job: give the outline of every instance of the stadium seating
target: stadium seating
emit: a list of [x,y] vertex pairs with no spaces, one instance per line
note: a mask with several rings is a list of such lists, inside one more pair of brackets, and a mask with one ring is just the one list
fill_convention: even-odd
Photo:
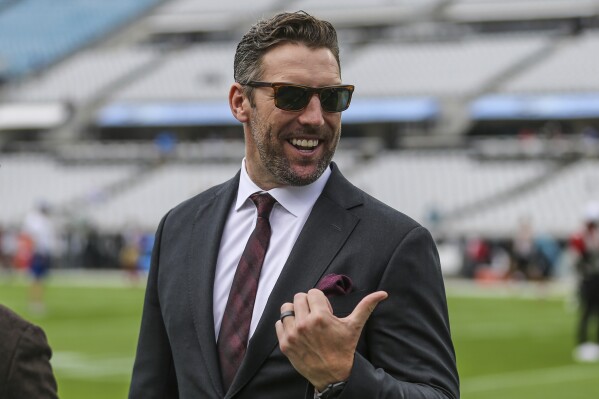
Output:
[[535,231],[559,237],[566,237],[581,227],[583,220],[583,211],[589,202],[596,201],[599,196],[599,160],[583,160],[572,165],[559,173],[554,174],[551,178],[525,192],[521,192],[491,207],[484,209],[479,212],[473,210],[458,221],[447,227],[450,232],[474,232],[487,237],[505,237],[513,234],[520,220],[529,219]]
[[449,96],[474,94],[498,75],[521,59],[537,51],[546,44],[548,39],[540,36],[509,35],[489,38],[466,38],[462,40],[431,43],[378,43],[366,45],[352,54],[352,59],[347,61],[343,71],[344,79],[355,83],[360,96],[418,95],[430,95]]
[[599,92],[599,76],[597,72],[599,64],[599,32],[587,32],[581,36],[569,37],[560,44],[556,51],[542,61],[537,63],[506,83],[499,91],[507,93],[543,93],[576,92],[582,93],[587,92]]
[[331,21],[336,26],[341,28],[363,26],[392,25],[403,23],[408,23],[420,20],[441,5],[444,0],[373,0],[369,1],[353,0],[331,0],[327,1],[309,0],[296,0],[288,3],[284,7],[286,11],[308,10],[321,18]]
[[71,53],[105,36],[159,2],[159,0],[90,0],[85,2],[74,0],[63,0],[56,2],[41,0],[22,0],[6,8],[0,15],[0,57],[5,65],[2,74],[9,78],[23,75],[45,68]]
[[96,201],[101,201],[107,194],[105,190],[120,181],[130,178],[138,168],[132,165],[99,164],[93,165],[80,165],[76,167],[61,163],[47,154],[25,153],[27,154],[2,154],[0,160],[1,164],[0,181],[0,196],[2,203],[0,207],[0,225],[19,226],[27,212],[33,208],[38,202],[44,202],[56,208],[71,211],[78,211],[70,205],[80,206],[87,203],[92,204]]
[[449,2],[444,11],[445,18],[454,21],[466,22],[495,21],[534,20],[540,20],[553,18],[583,17],[596,14],[597,8],[597,2],[592,0],[487,0],[457,0]]
[[527,184],[551,171],[551,163],[543,161],[479,161],[469,156],[468,152],[459,150],[449,151],[422,151],[412,150],[387,152],[357,171],[351,178],[357,185],[393,207],[410,215],[426,225],[430,224],[428,218],[431,212],[436,212],[444,218],[450,217],[461,209],[475,209],[480,203]]
[[255,0],[251,2],[241,2],[233,0],[208,1],[186,0],[175,0],[166,3],[149,16],[144,22],[146,28],[154,34],[184,32],[225,32],[237,29],[240,23],[245,23],[246,20],[254,20],[275,9],[278,2],[277,0]]
[[27,80],[20,85],[13,86],[5,92],[6,101],[33,102],[44,101],[69,102],[75,105],[82,102],[91,100],[120,79],[141,67],[155,60],[159,54],[151,49],[141,48],[130,48],[88,50],[77,54],[63,63],[60,67],[51,69],[46,73],[34,78]]
[[236,44],[231,42],[226,43],[197,45],[170,53],[166,59],[147,75],[135,80],[132,84],[115,91],[110,98],[114,101],[150,101],[154,100],[167,101],[192,100],[224,100],[233,79],[233,57]]
[[[510,237],[521,217],[531,217],[536,228],[564,237],[578,226],[580,210],[586,202],[599,196],[596,146],[570,135],[567,152],[540,147],[522,149],[519,140],[489,140],[483,151],[472,144],[468,129],[487,119],[473,111],[478,100],[488,100],[497,107],[507,96],[513,105],[528,95],[563,111],[563,104],[548,96],[592,96],[599,92],[598,0],[452,0],[329,0],[260,0],[252,2],[193,0],[98,0],[49,2],[41,0],[0,0],[0,80],[0,115],[22,116],[14,122],[0,120],[0,149],[0,172],[0,225],[16,225],[38,199],[93,221],[103,231],[118,231],[127,222],[152,231],[163,214],[180,201],[235,174],[243,153],[243,141],[214,139],[222,123],[228,130],[238,128],[225,103],[233,77],[232,64],[237,39],[254,20],[281,10],[303,10],[332,21],[339,29],[344,81],[355,84],[354,109],[368,115],[368,106],[385,104],[386,120],[379,113],[370,119],[352,118],[351,109],[345,115],[351,138],[345,136],[335,158],[350,179],[365,190],[430,227],[442,220],[444,231],[457,236],[478,233],[493,237]],[[23,137],[51,137],[71,115],[82,116],[77,134],[44,152],[42,144],[12,145]],[[544,120],[560,120],[563,114],[526,115],[539,104],[525,103],[517,110],[497,118],[515,132],[531,123],[537,128]],[[575,98],[590,104],[585,117],[566,115],[569,134],[586,130],[593,137],[599,114],[592,97]],[[427,117],[414,121],[388,117],[409,102],[384,102],[390,99],[425,99],[429,105]],[[170,154],[160,154],[153,139],[159,132],[187,128],[185,140]],[[202,108],[211,118],[184,119],[181,115],[198,117],[197,108],[189,107],[182,113],[173,112],[173,125],[151,122],[159,113],[191,105]],[[108,137],[132,134],[117,141],[93,140],[101,129],[116,129]],[[463,117],[454,141],[448,140],[450,123]],[[39,122],[53,105],[63,106],[50,122]],[[224,103],[226,117],[213,111]],[[443,148],[436,144],[451,142],[456,149]],[[424,144],[425,149],[409,148],[412,142]],[[101,124],[106,113],[115,124]],[[196,128],[210,133],[194,136]],[[185,125],[190,119],[205,125]],[[392,143],[408,148],[395,150]],[[384,151],[380,142],[391,143]],[[569,25],[586,29],[569,30]]]
[[117,193],[111,198],[95,207],[91,208],[87,217],[103,230],[112,231],[118,231],[127,226],[136,226],[147,231],[152,231],[166,212],[179,203],[206,189],[229,179],[238,171],[240,164],[236,162],[224,164],[172,164],[159,167],[149,175],[131,182],[127,189]]

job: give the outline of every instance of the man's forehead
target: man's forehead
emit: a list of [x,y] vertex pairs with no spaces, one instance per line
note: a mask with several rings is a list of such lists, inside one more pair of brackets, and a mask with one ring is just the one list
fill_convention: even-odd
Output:
[[292,76],[295,74],[315,73],[324,78],[335,78],[339,79],[339,67],[335,58],[331,50],[325,47],[311,48],[302,44],[290,43],[285,43],[274,47],[264,54],[261,67],[263,76]]

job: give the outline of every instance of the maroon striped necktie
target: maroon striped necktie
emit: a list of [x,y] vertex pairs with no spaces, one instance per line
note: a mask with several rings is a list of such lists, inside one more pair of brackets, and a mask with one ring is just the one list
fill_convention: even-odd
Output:
[[267,193],[254,193],[250,197],[256,206],[258,215],[255,227],[246,245],[236,270],[221,324],[217,345],[224,390],[228,390],[245,354],[247,346],[251,321],[259,279],[266,252],[268,248],[271,234],[271,229],[269,221],[269,216],[276,200]]

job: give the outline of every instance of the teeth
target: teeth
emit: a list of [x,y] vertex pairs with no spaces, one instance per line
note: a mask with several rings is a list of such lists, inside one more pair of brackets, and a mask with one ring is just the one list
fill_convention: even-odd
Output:
[[290,141],[294,146],[297,146],[307,148],[311,148],[315,147],[319,144],[319,140],[315,139],[305,140],[307,139],[295,139],[295,138]]

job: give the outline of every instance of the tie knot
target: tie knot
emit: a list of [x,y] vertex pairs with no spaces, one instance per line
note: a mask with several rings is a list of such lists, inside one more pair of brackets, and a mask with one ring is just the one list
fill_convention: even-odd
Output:
[[268,219],[272,209],[276,201],[270,194],[266,193],[255,193],[250,196],[250,198],[254,203],[257,209],[258,217],[260,217]]

